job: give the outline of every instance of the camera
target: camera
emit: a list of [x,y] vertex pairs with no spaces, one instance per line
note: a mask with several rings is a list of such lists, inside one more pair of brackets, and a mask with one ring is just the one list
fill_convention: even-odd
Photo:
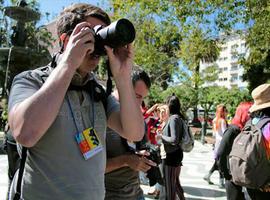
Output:
[[[153,167],[153,166],[147,171],[147,175],[146,176],[149,180],[149,184],[150,186],[154,186],[157,182],[158,183],[162,185],[164,184],[164,183],[159,167],[157,166]],[[158,166],[161,162],[161,159],[159,147],[149,144],[147,144],[145,150],[149,152],[150,154],[151,155],[147,156],[147,159],[151,160],[157,164]]]
[[161,159],[159,147],[155,146],[156,145],[147,144],[145,148],[146,151],[150,153],[149,154],[151,155],[147,156],[147,159],[151,160],[157,164],[158,166],[161,162]]
[[110,24],[109,26],[105,27],[98,25],[93,28],[95,33],[95,49],[93,53],[93,55],[100,55],[98,56],[106,55],[106,51],[105,50],[104,45],[110,46],[111,48],[115,48],[122,47],[134,41],[135,37],[135,29],[133,25],[129,20],[122,18]]

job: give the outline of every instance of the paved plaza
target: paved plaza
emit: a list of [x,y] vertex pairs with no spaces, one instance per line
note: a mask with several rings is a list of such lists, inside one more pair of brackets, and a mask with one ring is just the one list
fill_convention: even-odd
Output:
[[6,155],[0,155],[0,200],[5,200],[6,196],[8,181],[7,172],[7,168],[8,164],[7,157]]
[[[213,160],[212,145],[208,144],[203,145],[196,140],[194,149],[189,153],[184,154],[183,166],[181,170],[180,180],[184,190],[185,194],[186,200],[226,200],[226,196],[225,189],[218,188],[219,176],[218,172],[214,172],[211,179],[214,185],[210,185],[205,181],[203,180],[203,176],[207,173],[213,164]],[[150,187],[142,185],[142,186],[146,194]],[[151,199],[148,195],[146,199]]]
[[[203,176],[206,174],[213,164],[213,160],[212,145],[208,144],[203,145],[199,142],[196,141],[195,147],[191,153],[184,153],[183,167],[181,171],[181,175],[180,177],[181,183],[184,189],[186,198],[188,200],[225,200],[226,198],[225,189],[219,189],[218,185],[218,181],[219,177],[218,172],[214,172],[214,173],[211,179],[214,183],[214,185],[209,185],[203,180]],[[4,200],[5,198],[7,187],[7,155],[0,155],[0,200]],[[143,191],[147,194],[149,187],[145,185],[142,185]],[[146,196],[146,199],[153,199],[146,195]]]

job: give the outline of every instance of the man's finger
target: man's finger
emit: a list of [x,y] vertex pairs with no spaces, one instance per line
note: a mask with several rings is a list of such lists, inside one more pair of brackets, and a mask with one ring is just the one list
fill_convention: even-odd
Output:
[[110,47],[106,45],[104,46],[107,53],[108,57],[110,57],[110,58],[114,56],[113,53],[113,49]]
[[73,41],[75,41],[81,39],[85,37],[94,42],[95,38],[94,37],[93,30],[92,32],[91,28],[87,27],[83,27],[77,34],[73,35]]
[[150,160],[146,158],[144,158],[144,162],[149,165],[152,166],[157,166],[157,164],[151,160]]
[[73,31],[71,35],[72,36],[77,35],[75,34],[79,33],[80,30],[84,27],[90,27],[90,24],[87,22],[82,22],[78,24],[77,24]]

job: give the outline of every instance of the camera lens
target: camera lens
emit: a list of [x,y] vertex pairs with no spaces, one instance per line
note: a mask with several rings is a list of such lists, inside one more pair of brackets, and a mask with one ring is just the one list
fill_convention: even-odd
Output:
[[98,26],[94,27],[94,31],[96,32],[95,39],[95,50],[94,54],[103,55],[107,54],[105,52],[104,45],[107,45],[113,48],[123,47],[124,46],[132,42],[135,38],[135,29],[133,25],[129,20],[125,19],[121,19],[119,20],[114,22],[108,26],[103,28],[104,27]]
[[121,42],[126,45],[127,44],[131,43],[135,38],[135,30],[133,24],[129,21],[125,19],[121,19],[117,22],[116,29],[116,34],[119,39],[121,38]]

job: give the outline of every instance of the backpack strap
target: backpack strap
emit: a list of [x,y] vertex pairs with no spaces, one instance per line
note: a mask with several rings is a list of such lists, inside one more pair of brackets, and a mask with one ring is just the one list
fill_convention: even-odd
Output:
[[25,165],[27,154],[27,149],[26,147],[22,147],[22,155],[21,159],[20,164],[19,172],[17,181],[16,192],[14,197],[13,200],[20,200],[21,198],[21,186],[23,175]]
[[269,121],[270,123],[270,118],[269,117],[265,117],[261,119],[260,119],[258,123],[256,125],[257,128],[262,129]]

